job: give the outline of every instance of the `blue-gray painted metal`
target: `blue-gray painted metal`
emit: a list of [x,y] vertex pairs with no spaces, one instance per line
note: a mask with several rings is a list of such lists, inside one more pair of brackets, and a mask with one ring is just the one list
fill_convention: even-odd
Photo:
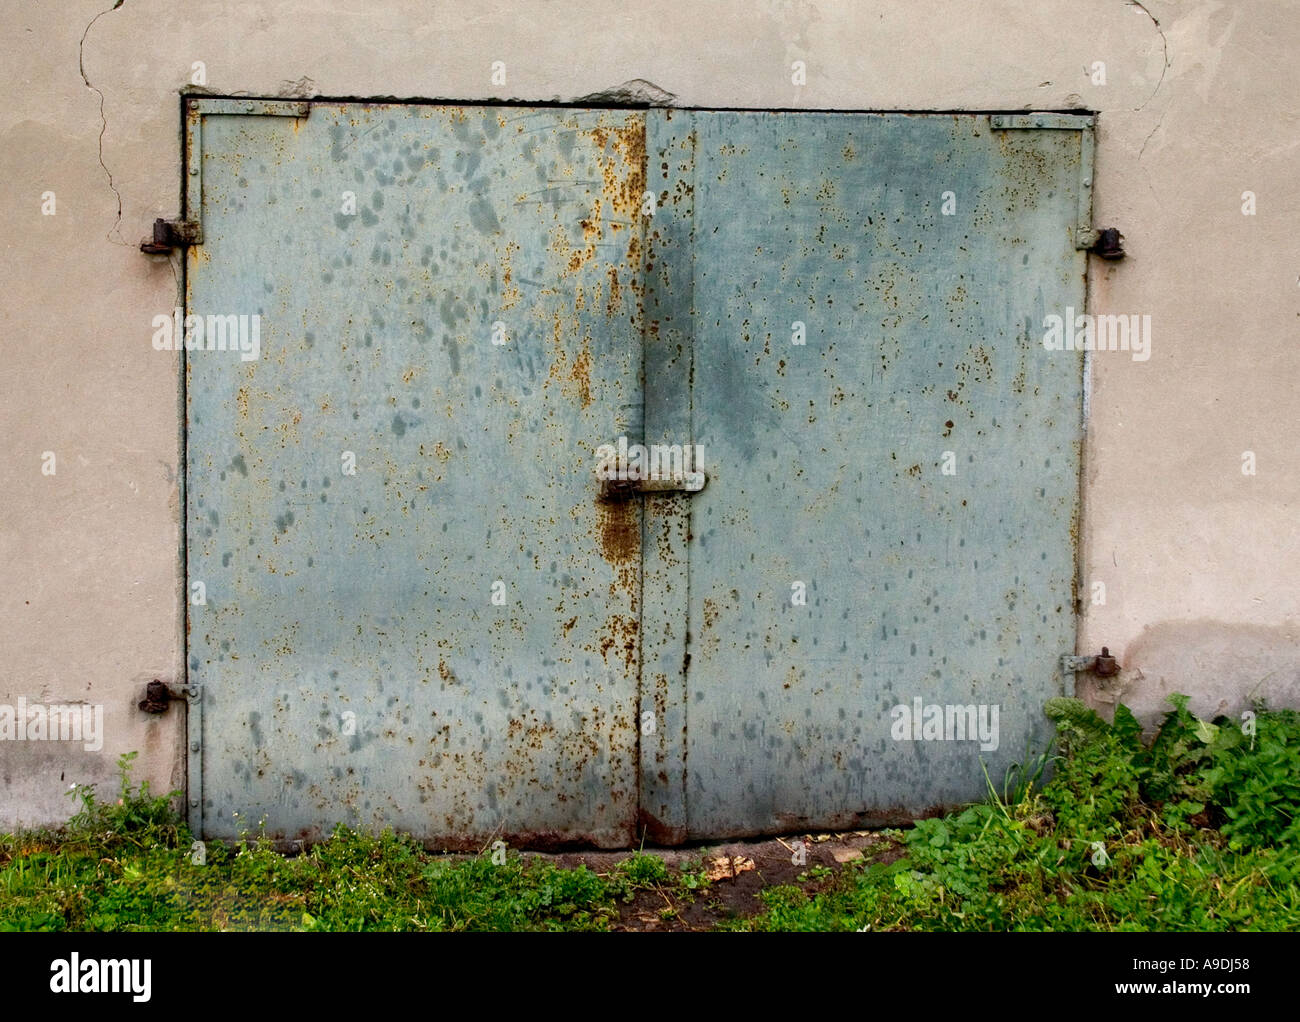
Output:
[[[1083,309],[1085,256],[1074,247],[1080,183],[1080,131],[991,131],[986,116],[697,115],[694,179],[695,439],[709,452],[710,486],[692,503],[689,615],[688,832],[710,837],[905,818],[983,794],[982,759],[993,779],[1049,738],[1041,704],[1063,690],[1058,658],[1075,643],[1075,543],[1081,427],[1081,353],[1044,350],[1043,317]],[[998,708],[997,747],[958,738],[957,712],[939,733],[909,719],[919,699],[922,725],[934,707]],[[795,322],[803,324],[806,344],[791,341]]]
[[[226,837],[265,815],[273,837],[313,838],[336,822],[394,826],[446,847],[478,847],[489,839],[629,845],[639,830],[662,842],[894,819],[980,795],[983,759],[994,777],[1047,735],[1040,704],[1063,689],[1058,657],[1072,649],[1082,366],[1079,353],[1043,350],[1043,316],[1082,309],[1090,119],[1055,116],[1050,131],[991,125],[988,116],[713,113],[312,103],[308,114],[204,98],[188,114],[189,217],[201,210],[204,242],[188,254],[189,312],[262,316],[260,358],[188,352],[188,580],[205,582],[206,605],[190,606],[190,684],[202,685],[202,830]],[[652,443],[701,445],[707,489],[602,502],[593,449],[622,435]],[[998,707],[998,744],[897,735],[896,707]]]
[[254,361],[219,351],[188,351],[188,576],[206,586],[206,605],[190,606],[189,673],[203,691],[203,831],[224,838],[265,817],[272,837],[310,840],[335,823],[394,826],[443,844],[478,848],[492,836],[621,845],[633,839],[636,811],[640,508],[635,503],[607,507],[595,499],[592,447],[641,428],[641,266],[644,122],[639,112],[315,104],[306,118],[267,117],[234,104],[200,100],[191,116],[191,158],[197,149],[204,243],[189,250],[188,303],[194,315],[260,315],[260,354]]

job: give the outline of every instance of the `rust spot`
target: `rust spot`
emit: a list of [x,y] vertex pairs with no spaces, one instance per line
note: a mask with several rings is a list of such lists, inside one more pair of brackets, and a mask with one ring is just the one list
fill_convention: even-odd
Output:
[[609,297],[606,312],[610,318],[614,317],[621,306],[621,290],[616,266],[610,266],[608,272],[609,282]]
[[592,357],[590,349],[590,337],[585,337],[583,349],[575,358],[570,375],[571,379],[577,384],[579,397],[581,405],[584,409],[590,406],[592,401],[590,373],[592,362]]
[[[564,324],[560,312],[555,311],[552,321],[552,343],[554,360],[549,371],[546,386],[553,381],[559,382],[570,395],[578,400],[583,408],[589,407],[592,402],[591,381],[591,370],[593,363],[590,333],[584,334],[581,349],[570,364],[568,360],[569,347]],[[575,385],[570,392],[567,382]]]
[[518,243],[511,241],[507,243],[502,261],[502,279],[503,283],[502,308],[507,310],[516,305],[522,296],[519,288],[514,282],[512,260],[513,256],[520,248]]
[[639,623],[636,618],[622,615],[613,615],[607,623],[607,632],[600,640],[600,653],[606,660],[611,652],[620,657],[629,669],[634,667],[637,660]]
[[[634,221],[638,218],[645,186],[645,144],[644,123],[640,117],[633,116],[626,119],[622,124],[611,127],[599,126],[590,130],[590,135],[598,150],[596,157],[603,180],[603,194],[609,198],[614,213],[621,218]],[[615,153],[607,156],[605,152],[612,142]]]
[[600,541],[602,556],[610,563],[616,565],[634,563],[640,556],[640,529],[636,508],[633,502],[600,502],[598,506]]
[[674,846],[684,843],[687,839],[688,833],[685,827],[674,827],[664,823],[642,807],[638,812],[637,824],[644,834],[645,839],[652,844],[668,846]]

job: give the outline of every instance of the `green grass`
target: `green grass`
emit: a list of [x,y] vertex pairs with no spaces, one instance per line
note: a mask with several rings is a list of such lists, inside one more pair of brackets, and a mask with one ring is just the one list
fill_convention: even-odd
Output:
[[[1107,724],[1076,700],[1053,700],[1046,708],[1059,727],[1054,756],[1031,757],[980,804],[894,832],[871,846],[873,857],[832,872],[815,864],[799,876],[799,885],[768,888],[759,914],[734,920],[722,907],[708,916],[717,928],[767,930],[1283,930],[1300,928],[1300,719],[1294,711],[1259,712],[1246,722],[1197,720],[1177,696],[1158,734],[1148,745],[1125,707]],[[0,836],[0,930],[602,930],[619,921],[619,908],[649,890],[660,918],[671,919],[685,902],[711,898],[705,852],[697,864],[673,868],[654,855],[632,854],[605,873],[559,867],[536,857],[440,856],[390,832],[374,836],[342,828],[303,854],[286,857],[255,836],[234,843],[208,842],[199,864],[189,832],[173,811],[175,795],[131,789],[131,753],[121,759],[118,797],[102,800],[92,788],[73,789],[78,811],[61,830]]]
[[862,863],[842,872],[833,884],[811,896],[795,886],[764,891],[765,911],[731,927],[761,930],[1145,930],[1163,931],[1292,930],[1300,925],[1300,716],[1293,711],[1260,712],[1244,724],[1226,719],[1201,721],[1188,711],[1186,697],[1176,696],[1154,742],[1144,745],[1137,722],[1122,705],[1109,725],[1077,700],[1052,700],[1046,711],[1057,722],[1060,753],[1052,779],[1039,791],[1034,783],[1013,784],[1014,792],[991,792],[988,801],[948,816],[922,821],[896,837],[904,854],[891,862]]
[[631,856],[607,877],[583,868],[561,869],[537,859],[510,854],[499,864],[489,855],[473,857],[430,854],[410,840],[390,834],[368,835],[343,828],[302,855],[281,856],[266,841],[206,842],[200,865],[187,828],[173,815],[172,798],[129,787],[130,754],[121,760],[122,786],[117,801],[100,802],[89,788],[75,790],[82,808],[62,831],[0,836],[0,930],[239,930],[243,929],[368,930],[600,930],[618,918],[617,904],[666,876],[665,864],[648,856]]

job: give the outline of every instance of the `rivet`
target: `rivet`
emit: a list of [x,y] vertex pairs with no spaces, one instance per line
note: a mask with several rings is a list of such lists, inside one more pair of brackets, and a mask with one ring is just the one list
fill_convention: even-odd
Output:
[[190,799],[190,806],[197,808],[199,804],[198,799]]
[[198,752],[200,749],[200,745],[197,741],[191,743],[191,751]]

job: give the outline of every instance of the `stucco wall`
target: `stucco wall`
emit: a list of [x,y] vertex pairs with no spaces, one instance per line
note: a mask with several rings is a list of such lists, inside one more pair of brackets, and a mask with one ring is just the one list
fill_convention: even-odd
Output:
[[[1152,357],[1144,363],[1115,352],[1093,358],[1084,490],[1081,652],[1108,645],[1125,666],[1120,678],[1082,688],[1101,704],[1121,698],[1150,719],[1171,690],[1190,692],[1198,712],[1238,711],[1250,696],[1300,706],[1300,533],[1293,524],[1300,482],[1290,427],[1300,366],[1300,252],[1296,169],[1300,146],[1300,4],[1287,0],[1100,2],[1089,0],[816,3],[746,2],[633,5],[560,2],[456,3],[305,0],[275,3],[136,0],[39,5],[7,0],[0,6],[0,233],[3,270],[0,549],[0,703],[85,701],[104,705],[105,747],[91,752],[69,743],[0,742],[0,827],[66,818],[68,784],[110,780],[118,753],[140,750],[137,775],[166,790],[184,781],[182,713],[151,717],[135,708],[149,679],[183,680],[178,486],[178,383],[174,358],[151,349],[150,318],[174,306],[178,266],[137,251],[154,218],[179,213],[179,93],[202,60],[209,92],[274,96],[296,88],[328,96],[571,99],[639,77],[651,81],[688,106],[906,110],[1090,109],[1099,112],[1094,223],[1123,230],[1129,257],[1120,263],[1091,262],[1091,310],[1152,315]],[[791,62],[806,61],[807,85],[791,84]],[[492,85],[492,62],[505,62],[507,86]],[[1256,194],[1257,215],[1242,215],[1243,191]],[[42,215],[43,193],[55,192],[56,215]],[[1244,451],[1255,452],[1256,475],[1242,474]],[[1105,583],[1105,604],[1092,604],[1093,582]],[[55,452],[55,474],[42,473],[45,451]]]

